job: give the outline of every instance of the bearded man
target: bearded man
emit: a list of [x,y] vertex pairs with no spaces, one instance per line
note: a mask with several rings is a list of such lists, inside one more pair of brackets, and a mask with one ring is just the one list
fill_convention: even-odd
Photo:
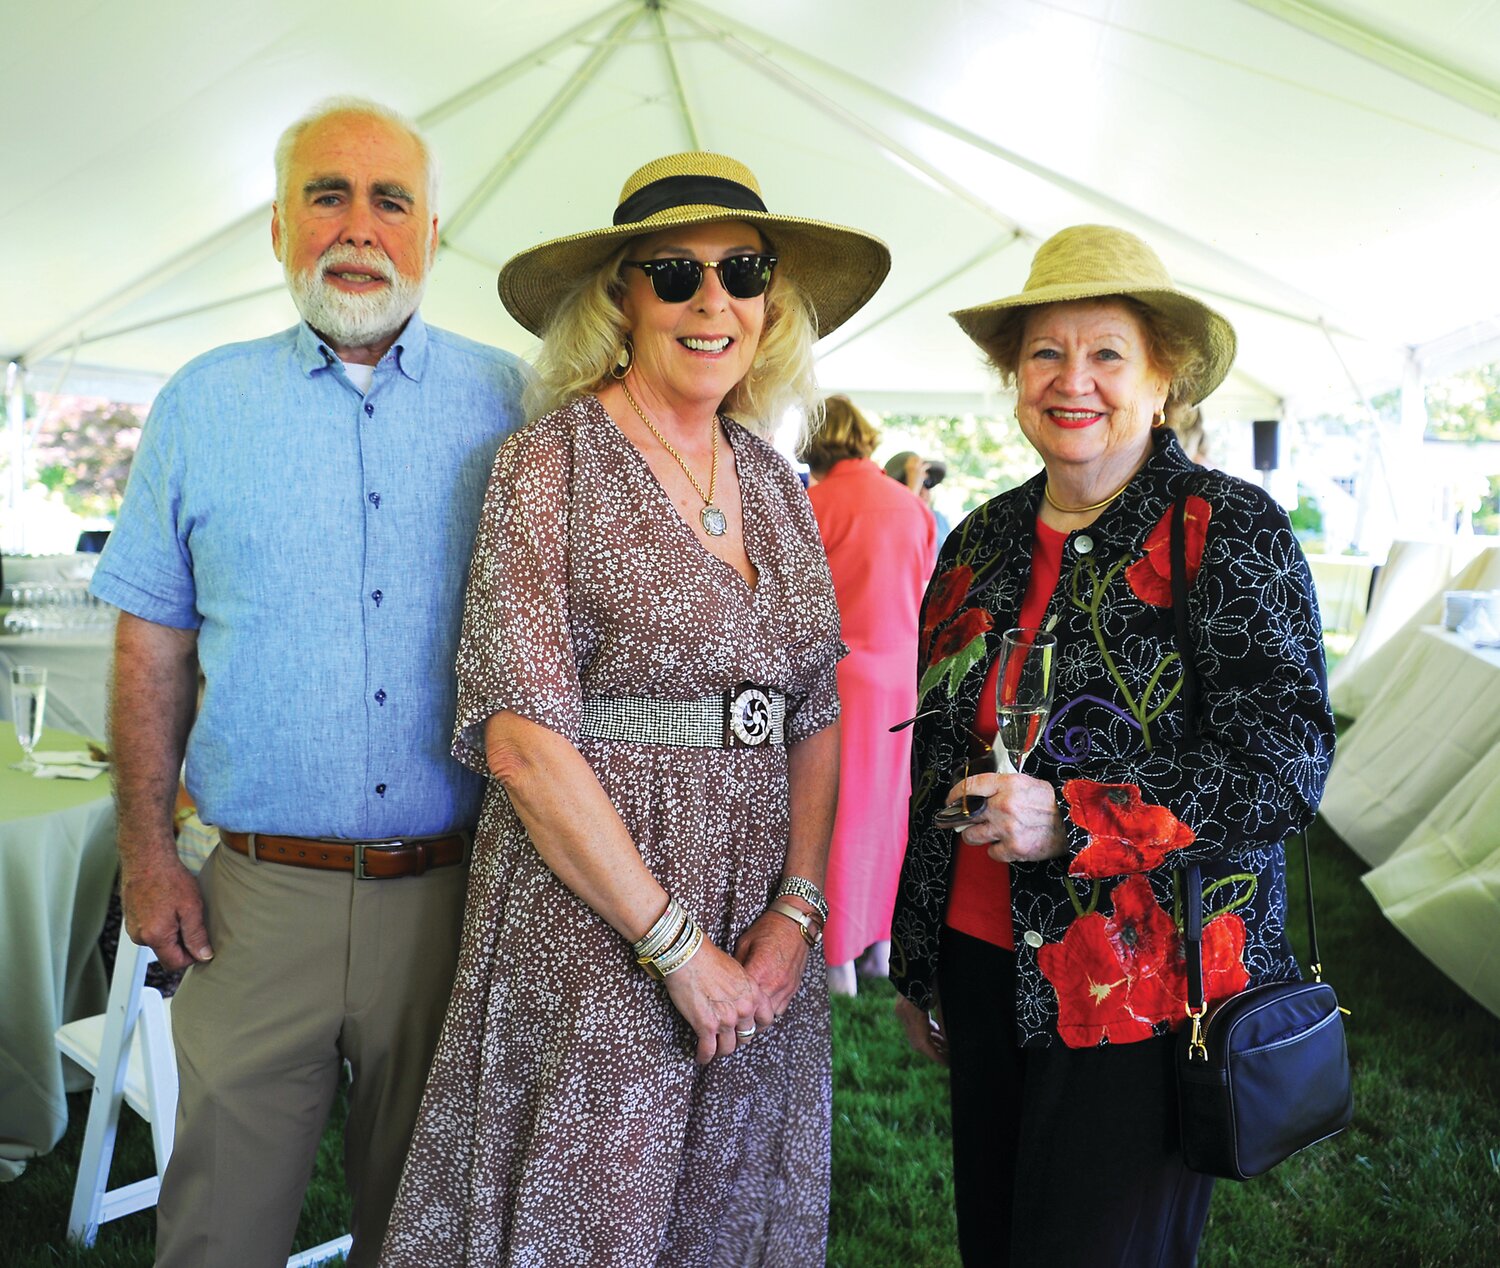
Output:
[[[270,338],[218,348],[186,365],[158,395],[144,432],[118,522],[93,581],[94,594],[119,607],[111,722],[126,928],[170,969],[192,966],[172,1006],[180,1082],[176,1143],[158,1201],[157,1264],[252,1267],[284,1263],[343,1063],[351,1067],[344,1159],[353,1208],[351,1265],[375,1263],[453,976],[480,781],[448,757],[455,700],[454,660],[469,553],[488,474],[499,442],[522,421],[523,368],[512,356],[425,325],[416,310],[437,248],[436,171],[425,141],[406,119],[372,102],[335,99],[291,126],[278,143],[271,239],[303,323]],[[196,880],[178,861],[173,842],[174,795],[185,752],[187,789],[223,839]],[[199,667],[206,683],[195,719]]]

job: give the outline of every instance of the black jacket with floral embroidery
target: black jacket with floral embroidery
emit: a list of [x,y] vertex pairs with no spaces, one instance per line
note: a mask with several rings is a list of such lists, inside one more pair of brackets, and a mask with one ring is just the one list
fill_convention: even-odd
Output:
[[[1069,844],[1063,858],[1010,867],[1017,966],[1017,1043],[1081,1047],[1135,1041],[1175,1027],[1183,1017],[1186,991],[1181,947],[1182,863],[1201,865],[1206,986],[1211,1001],[1250,985],[1299,975],[1287,936],[1283,841],[1312,821],[1335,747],[1318,612],[1310,573],[1283,510],[1252,484],[1191,465],[1169,433],[1155,433],[1153,454],[1123,495],[1086,528],[1069,534],[1047,617],[1058,637],[1053,712],[1026,772],[1053,783]],[[938,945],[957,848],[957,834],[931,826],[932,817],[964,770],[980,690],[1005,628],[1015,625],[1030,573],[1035,521],[1045,480],[1042,474],[981,507],[949,535],[925,599],[919,669],[922,718],[915,735],[909,839],[894,916],[891,977],[913,1003],[930,1008],[937,983]],[[1173,501],[1190,493],[1186,531],[1189,631],[1199,681],[1198,740],[1188,745],[1171,606],[1168,522]]]

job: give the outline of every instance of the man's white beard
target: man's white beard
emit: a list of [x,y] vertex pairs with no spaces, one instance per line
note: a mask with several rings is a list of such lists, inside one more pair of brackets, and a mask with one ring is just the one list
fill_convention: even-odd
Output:
[[[337,243],[330,247],[310,270],[296,271],[284,264],[285,280],[299,313],[311,327],[332,342],[343,347],[366,347],[398,333],[419,305],[426,286],[426,273],[415,279],[404,276],[385,253],[377,248],[363,249]],[[347,293],[329,284],[323,275],[330,269],[362,272],[385,279],[387,286],[368,293]]]

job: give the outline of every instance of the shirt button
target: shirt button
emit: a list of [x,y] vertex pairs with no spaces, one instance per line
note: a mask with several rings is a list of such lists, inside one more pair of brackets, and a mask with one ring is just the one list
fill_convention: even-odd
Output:
[[381,495],[377,492],[372,491],[368,495],[368,500],[377,510],[381,504]]
[[386,791],[387,785],[384,783],[380,783],[375,786],[375,792],[379,795],[383,797]]
[[381,589],[376,589],[371,593],[371,597],[378,608],[383,600],[383,593]]
[[386,699],[386,694],[383,689],[378,689],[374,696],[377,703],[383,705]]
[[374,410],[373,404],[367,401],[364,404],[364,411],[367,416],[373,416]]
[[1086,555],[1092,552],[1094,545],[1092,538],[1085,534],[1079,534],[1074,540],[1074,548],[1076,552],[1081,555]]
[[1034,930],[1026,930],[1023,935],[1024,942],[1030,947],[1034,949],[1041,948],[1044,944],[1044,938],[1040,933]]

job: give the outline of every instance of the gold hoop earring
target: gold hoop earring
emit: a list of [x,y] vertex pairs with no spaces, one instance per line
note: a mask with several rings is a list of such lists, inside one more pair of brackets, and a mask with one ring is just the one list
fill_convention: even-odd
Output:
[[628,373],[633,361],[633,347],[628,337],[624,341],[611,370],[611,377],[617,381],[623,381]]
[[1166,411],[1163,409],[1157,411],[1153,414],[1151,427],[1158,430],[1166,425]]

